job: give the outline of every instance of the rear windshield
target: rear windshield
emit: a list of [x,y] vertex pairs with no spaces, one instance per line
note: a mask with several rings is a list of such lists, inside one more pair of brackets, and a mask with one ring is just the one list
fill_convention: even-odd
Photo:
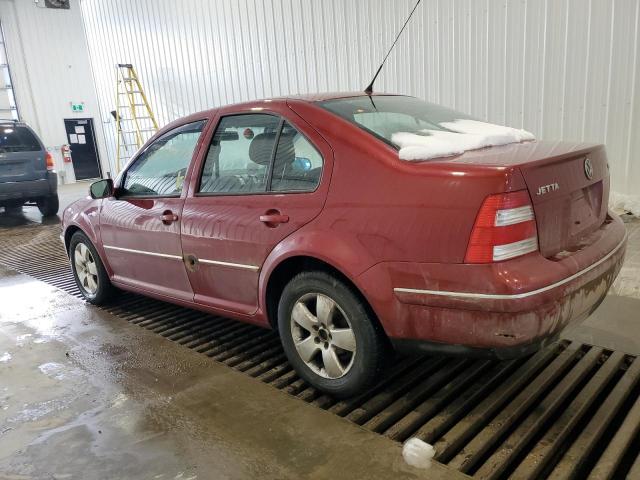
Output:
[[439,124],[445,122],[451,122],[458,119],[473,119],[470,116],[441,106],[423,101],[413,97],[403,96],[379,96],[375,95],[344,98],[320,102],[320,106],[354,124],[396,148],[399,148],[391,140],[392,134],[400,132],[406,132],[424,135],[423,130],[448,130]]
[[12,126],[2,125],[0,128],[0,152],[36,151],[40,151],[42,148],[36,137],[28,128],[21,126]]

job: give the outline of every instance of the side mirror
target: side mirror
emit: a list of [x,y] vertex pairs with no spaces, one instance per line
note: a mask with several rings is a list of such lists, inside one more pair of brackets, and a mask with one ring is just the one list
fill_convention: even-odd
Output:
[[293,164],[294,168],[297,170],[306,171],[311,170],[312,165],[311,160],[305,157],[295,157]]
[[94,199],[100,199],[110,197],[114,195],[114,185],[112,179],[104,179],[95,182],[91,184],[89,190],[90,196]]

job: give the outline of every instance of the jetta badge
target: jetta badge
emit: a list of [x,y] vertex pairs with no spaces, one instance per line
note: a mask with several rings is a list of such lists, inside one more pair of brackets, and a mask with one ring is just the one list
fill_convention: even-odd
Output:
[[593,177],[593,166],[591,160],[587,156],[584,161],[584,171],[586,176],[590,181]]
[[536,195],[540,196],[546,194],[550,192],[559,190],[559,186],[558,183],[554,183],[542,186],[539,187],[537,193],[536,191]]

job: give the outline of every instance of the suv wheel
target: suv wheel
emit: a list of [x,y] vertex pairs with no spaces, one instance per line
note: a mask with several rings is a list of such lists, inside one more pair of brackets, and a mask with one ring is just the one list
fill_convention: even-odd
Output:
[[57,194],[39,198],[37,201],[38,208],[43,216],[52,216],[57,214],[59,209],[59,200]]
[[5,205],[5,213],[9,214],[10,215],[20,215],[22,212],[23,204],[22,202],[18,202],[16,203],[12,203],[8,205]]
[[285,287],[279,302],[278,313],[278,327],[285,352],[291,364],[302,378],[318,389],[337,397],[346,397],[354,395],[373,385],[383,367],[387,352],[386,339],[364,303],[350,287],[337,278],[325,272],[312,271],[298,274]]
[[82,232],[78,231],[71,238],[69,249],[69,255],[75,280],[77,285],[85,299],[89,302],[96,305],[103,304],[107,301],[113,292],[114,288],[111,283],[105,268],[95,248],[87,236]]

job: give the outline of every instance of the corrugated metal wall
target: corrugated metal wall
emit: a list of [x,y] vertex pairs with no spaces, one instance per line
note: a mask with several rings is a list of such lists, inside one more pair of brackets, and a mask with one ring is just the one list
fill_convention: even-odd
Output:
[[[377,82],[375,89],[410,94],[459,109],[492,122],[525,128],[544,139],[573,139],[607,143],[615,192],[640,195],[640,94],[638,68],[638,39],[640,0],[424,0]],[[114,109],[114,64],[131,61],[138,69],[161,123],[194,111],[232,102],[299,92],[364,89],[413,5],[415,0],[215,0],[82,0],[82,9],[101,107],[105,112]],[[114,143],[109,141],[112,160]]]

